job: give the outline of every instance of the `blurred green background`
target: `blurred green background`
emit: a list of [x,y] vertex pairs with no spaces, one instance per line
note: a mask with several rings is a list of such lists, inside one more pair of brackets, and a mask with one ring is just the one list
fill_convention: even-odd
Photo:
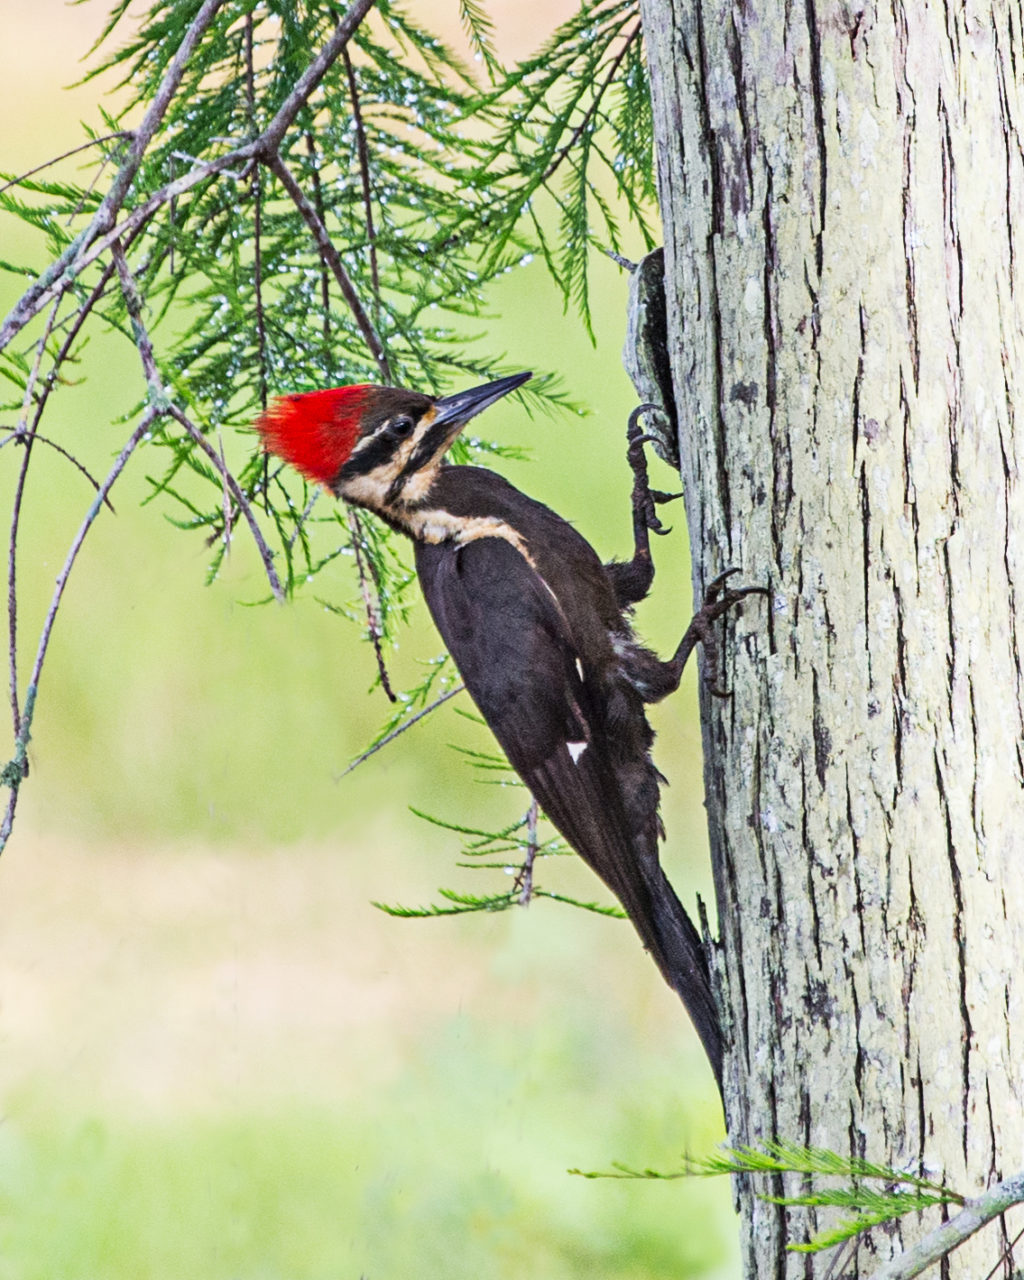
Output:
[[[736,1272],[729,1190],[726,1183],[583,1181],[568,1167],[671,1166],[720,1139],[720,1112],[709,1073],[687,1020],[625,924],[545,903],[495,917],[405,922],[383,916],[371,900],[424,904],[441,884],[482,892],[483,878],[455,867],[458,839],[409,814],[409,804],[452,820],[500,824],[517,815],[522,795],[481,785],[449,744],[483,745],[451,703],[347,778],[338,776],[388,714],[368,646],[310,597],[282,607],[247,608],[264,590],[253,551],[240,537],[218,582],[204,587],[207,548],[140,501],[159,462],[135,457],[89,538],[64,601],[40,688],[27,783],[0,878],[0,1277],[269,1278],[369,1277],[724,1277]],[[615,266],[594,262],[596,350],[535,263],[489,293],[488,346],[524,368],[557,369],[590,416],[531,421],[508,403],[488,412],[487,435],[531,448],[533,462],[501,464],[507,476],[575,521],[606,557],[629,551],[629,509],[622,434],[634,397],[619,361],[627,286]],[[106,5],[5,0],[0,45],[0,169],[16,173],[78,143],[80,118],[97,124],[98,83],[68,91],[106,15]],[[655,710],[658,762],[672,784],[665,796],[666,861],[686,903],[710,895],[692,671],[681,694]],[[85,480],[57,458],[37,453],[20,555],[22,664],[30,659],[59,566],[90,497]],[[142,385],[135,349],[110,336],[92,343],[85,381],[55,397],[49,431],[71,434],[104,470],[126,432],[112,421],[138,399]],[[659,579],[639,625],[661,652],[673,648],[692,606],[681,530],[658,544]],[[527,53],[572,5],[505,3],[491,5],[506,54]],[[423,610],[393,659],[398,684],[441,648]],[[542,878],[587,898],[599,895],[589,872],[569,859]],[[0,222],[0,258],[43,257],[8,218]],[[456,38],[458,4],[431,0],[417,13]],[[6,511],[19,456],[10,446],[0,459]],[[9,277],[0,281],[4,311],[17,293]]]

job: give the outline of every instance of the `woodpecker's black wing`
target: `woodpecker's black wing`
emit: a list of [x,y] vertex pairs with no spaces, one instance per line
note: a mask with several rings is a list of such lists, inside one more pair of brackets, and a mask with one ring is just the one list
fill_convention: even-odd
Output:
[[526,557],[505,538],[485,536],[465,543],[416,544],[416,566],[430,611],[471,695],[509,759],[556,828],[615,893],[662,972],[687,1007],[719,1079],[721,1067],[720,1032],[701,941],[657,861],[657,774],[646,753],[651,737],[638,696],[634,695],[641,733],[621,720],[610,725],[608,711],[627,691],[597,687],[579,651],[555,594]]

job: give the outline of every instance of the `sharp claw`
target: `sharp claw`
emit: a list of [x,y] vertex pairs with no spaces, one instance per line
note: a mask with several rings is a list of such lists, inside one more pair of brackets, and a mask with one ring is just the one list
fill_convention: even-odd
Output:
[[651,489],[650,496],[656,504],[664,504],[678,499],[684,496],[682,493],[668,493],[664,491],[656,490]]
[[659,406],[648,402],[639,405],[632,411],[628,420],[627,431],[627,439],[632,440],[636,437],[637,433],[641,432],[640,424],[640,420],[643,415],[648,412],[659,412]]

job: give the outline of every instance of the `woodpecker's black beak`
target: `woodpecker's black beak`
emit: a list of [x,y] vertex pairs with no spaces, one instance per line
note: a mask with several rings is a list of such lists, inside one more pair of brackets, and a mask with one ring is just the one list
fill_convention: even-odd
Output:
[[466,424],[476,415],[532,377],[532,373],[524,372],[490,382],[434,401],[426,430],[400,473],[399,479],[415,472],[441,458]]
[[440,399],[435,402],[435,415],[430,426],[446,426],[451,428],[449,439],[453,438],[468,421],[501,398],[520,386],[532,377],[532,372],[524,372],[496,380]]

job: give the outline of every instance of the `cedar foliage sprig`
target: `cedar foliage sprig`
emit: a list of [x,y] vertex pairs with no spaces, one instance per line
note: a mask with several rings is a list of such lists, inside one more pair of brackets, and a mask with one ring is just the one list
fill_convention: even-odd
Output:
[[[575,1168],[569,1172],[588,1178],[613,1178],[667,1180],[698,1176],[745,1175],[800,1175],[806,1185],[790,1194],[780,1194],[755,1188],[755,1194],[764,1201],[785,1206],[832,1207],[851,1213],[834,1226],[816,1233],[808,1240],[787,1243],[788,1250],[796,1252],[817,1252],[839,1245],[874,1226],[938,1205],[965,1205],[965,1197],[935,1180],[856,1157],[845,1156],[824,1148],[805,1147],[786,1140],[767,1141],[761,1146],[724,1147],[704,1157],[688,1157],[679,1171],[637,1170],[615,1162],[612,1172],[584,1172]],[[820,1178],[844,1179],[842,1186],[821,1185]]]

